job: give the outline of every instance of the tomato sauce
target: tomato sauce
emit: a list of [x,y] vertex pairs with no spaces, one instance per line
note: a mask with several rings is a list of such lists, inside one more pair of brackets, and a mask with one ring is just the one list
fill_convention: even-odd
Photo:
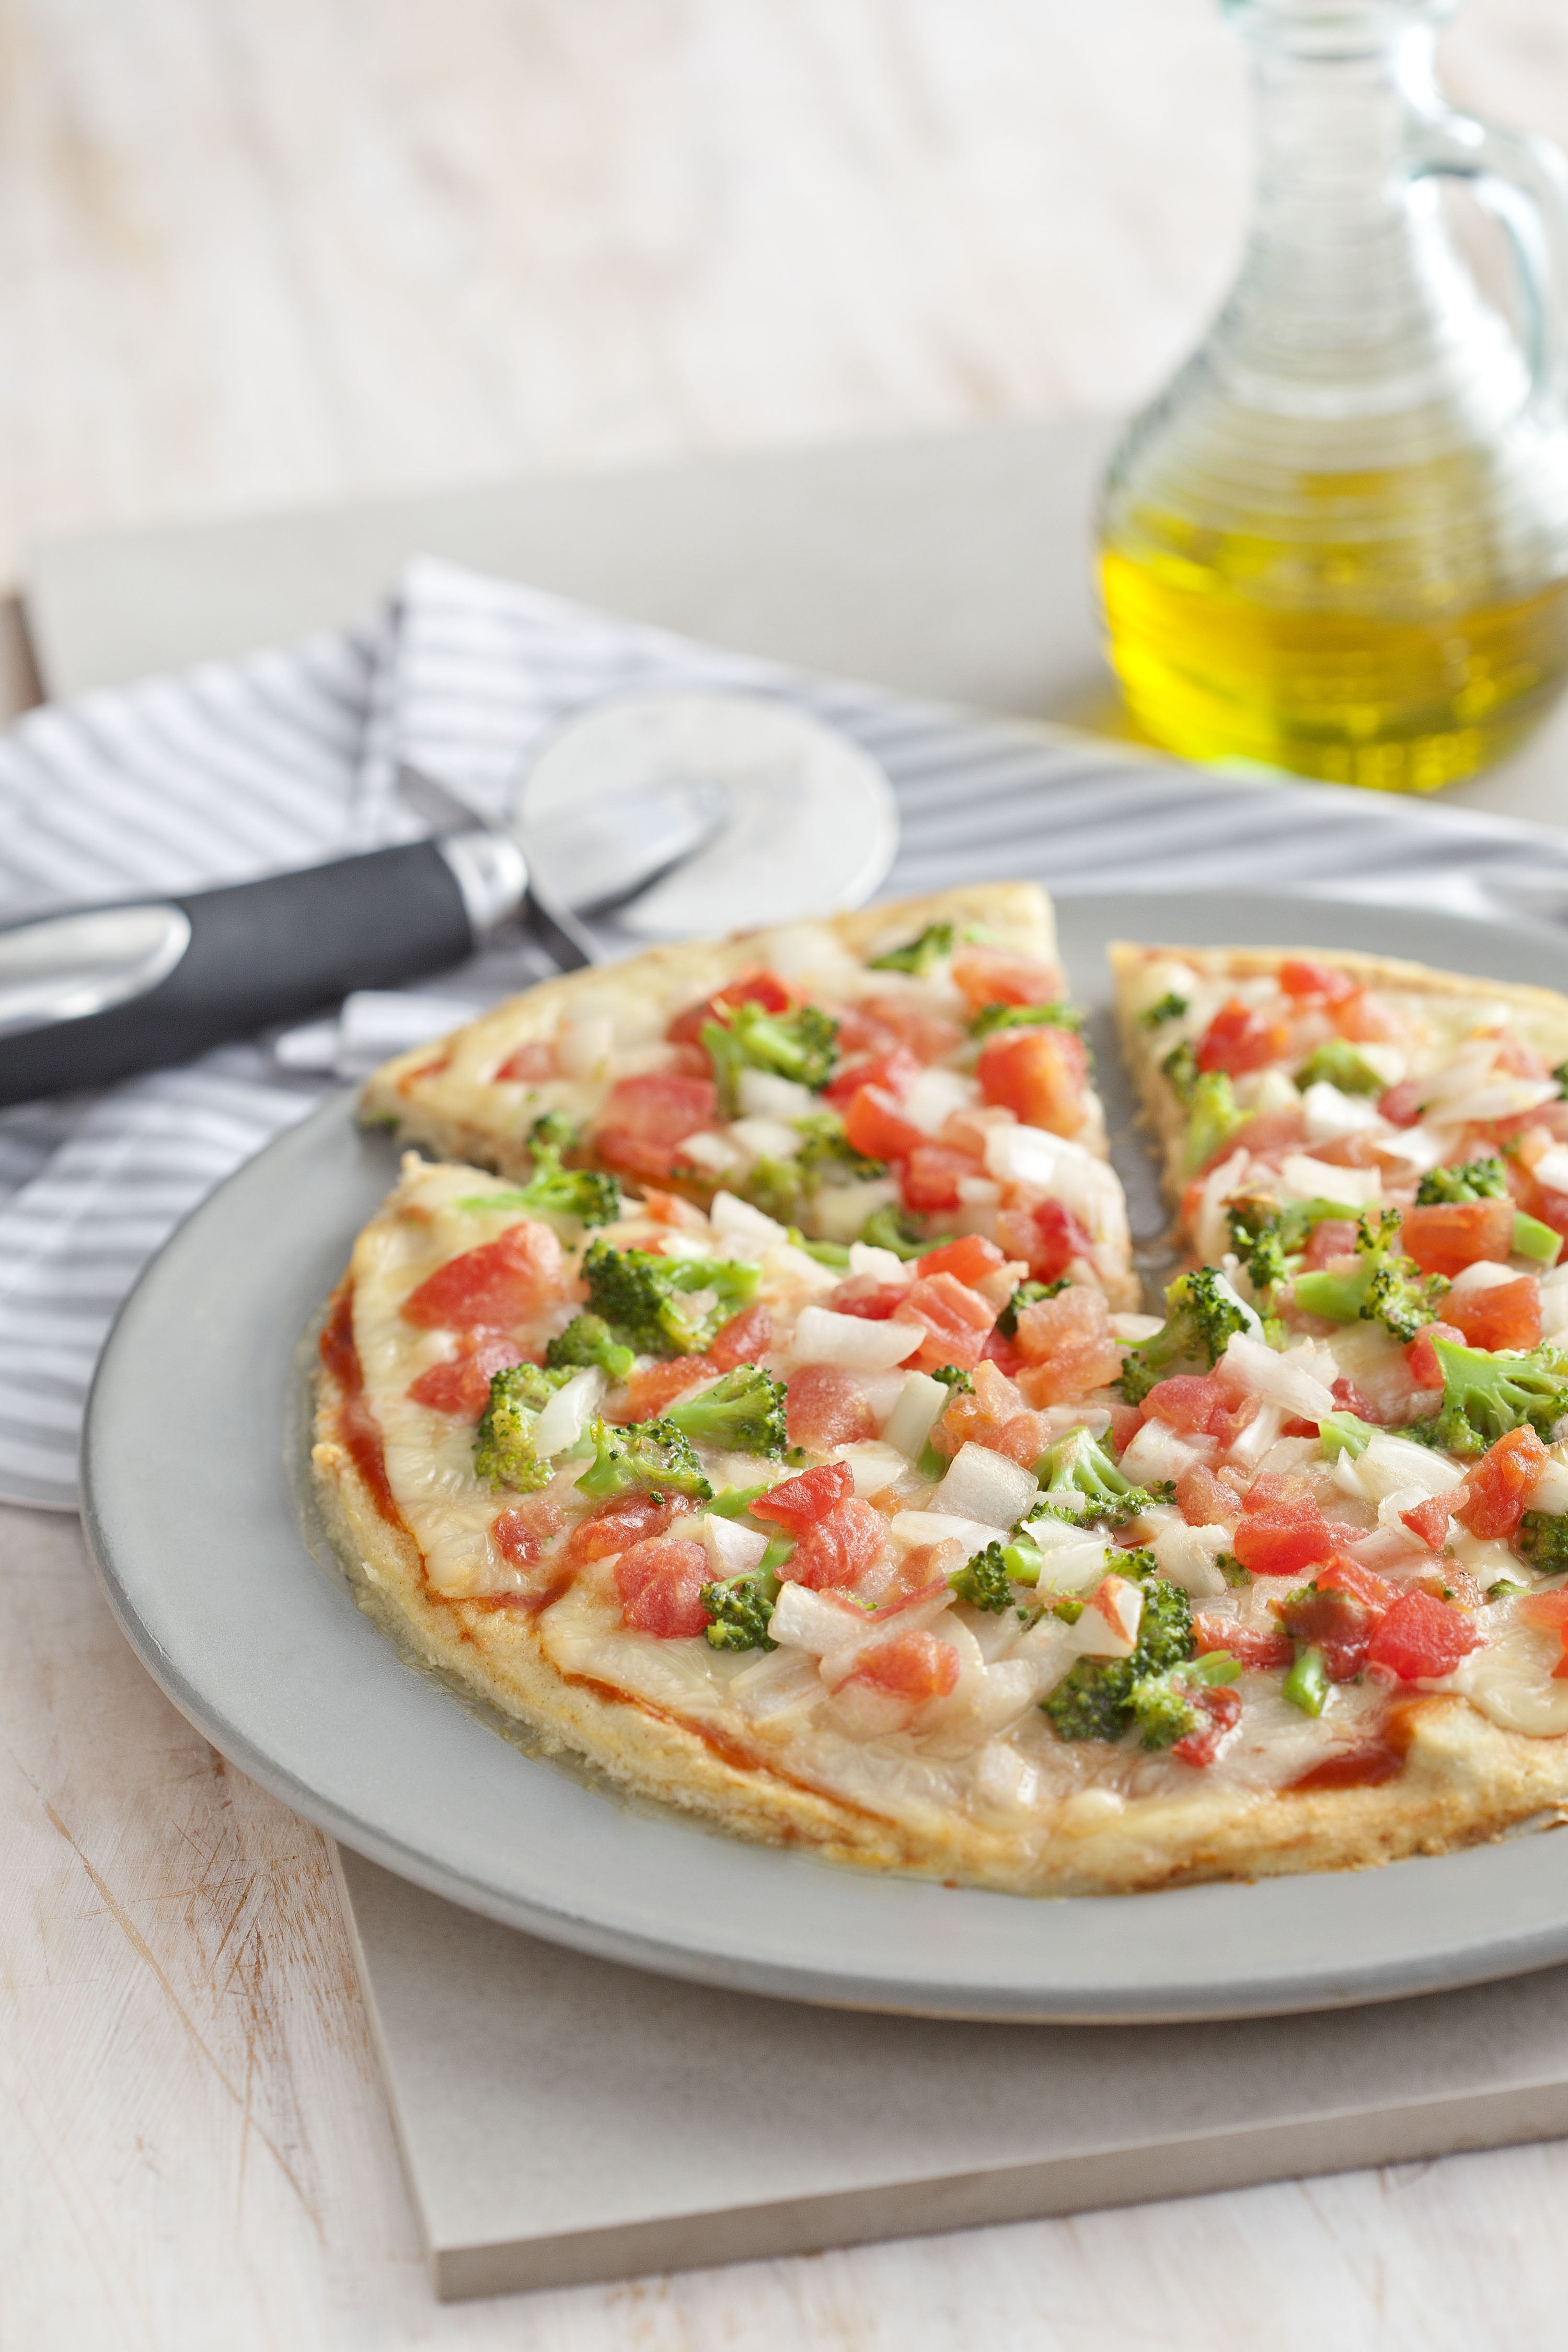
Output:
[[337,1414],[339,1437],[373,1498],[379,1516],[390,1525],[407,1531],[387,1476],[381,1431],[363,1395],[363,1372],[353,1332],[352,1288],[345,1287],[339,1293],[318,1345],[323,1367],[337,1381],[342,1394]]

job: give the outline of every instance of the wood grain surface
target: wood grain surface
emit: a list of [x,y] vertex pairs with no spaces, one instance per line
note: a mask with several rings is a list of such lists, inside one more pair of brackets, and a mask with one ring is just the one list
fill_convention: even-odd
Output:
[[[1206,0],[0,0],[0,579],[29,534],[495,474],[1134,401],[1175,360],[1223,285],[1240,235],[1247,142],[1240,60]],[[1560,2344],[1566,2151],[1556,2146],[638,2284],[443,2310],[431,2302],[319,1836],[225,1765],[147,1680],[112,1623],[71,1522],[0,1511],[7,1637],[0,1646],[0,2343],[10,2352],[312,2352],[408,2346],[697,2352],[805,2344],[864,2351],[1226,2352],[1465,2352]],[[1568,18],[1553,0],[1473,0],[1448,44],[1450,85],[1500,117],[1568,137]],[[9,704],[28,694],[23,654],[0,632]]]

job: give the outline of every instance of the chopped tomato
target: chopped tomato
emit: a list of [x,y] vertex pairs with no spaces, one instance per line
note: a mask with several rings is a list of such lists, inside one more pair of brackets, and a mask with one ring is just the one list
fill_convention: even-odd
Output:
[[690,1637],[703,1633],[710,1619],[700,1597],[701,1586],[710,1580],[710,1571],[704,1546],[691,1539],[662,1536],[638,1542],[617,1559],[614,1572],[625,1622],[630,1627],[662,1639]]
[[1267,1016],[1234,997],[1220,1007],[1195,1047],[1198,1068],[1203,1072],[1224,1072],[1236,1076],[1260,1069],[1289,1054],[1290,1032],[1287,1022]]
[[1440,1340],[1455,1343],[1462,1343],[1463,1334],[1453,1324],[1438,1321],[1423,1327],[1406,1347],[1405,1352],[1407,1367],[1417,1388],[1425,1390],[1440,1389],[1443,1385],[1442,1368],[1435,1351],[1435,1344]]
[[1119,1376],[1122,1356],[1110,1332],[1110,1310],[1101,1292],[1076,1282],[1057,1296],[1033,1303],[1018,1315],[1016,1342],[1026,1363],[1018,1375],[1018,1385],[1027,1403],[1037,1408],[1081,1396],[1087,1391],[1106,1385]]
[[717,1115],[717,1091],[711,1079],[663,1072],[651,1072],[623,1078],[612,1087],[600,1111],[595,1128],[595,1145],[600,1157],[631,1174],[655,1178],[668,1175],[679,1162],[679,1146],[686,1137],[711,1127]]
[[771,1349],[773,1338],[772,1318],[767,1303],[759,1299],[722,1324],[706,1349],[709,1361],[722,1371],[755,1362]]
[[956,1649],[926,1631],[900,1634],[864,1652],[848,1680],[920,1701],[950,1695],[959,1680],[960,1662]]
[[906,1157],[929,1141],[923,1131],[900,1114],[893,1095],[874,1085],[861,1085],[842,1106],[846,1135],[852,1149],[876,1160],[896,1160]]
[[1315,999],[1330,1004],[1342,1001],[1356,992],[1356,983],[1341,971],[1320,961],[1308,959],[1286,959],[1279,970],[1279,985],[1284,993],[1295,999]]
[[833,1311],[869,1320],[888,1320],[907,1298],[911,1283],[908,1279],[884,1284],[872,1275],[850,1276],[832,1292],[824,1303]]
[[795,1371],[787,1382],[786,1427],[791,1444],[814,1452],[826,1452],[839,1444],[863,1442],[878,1435],[878,1423],[871,1405],[853,1375],[840,1367],[810,1364]]
[[947,1363],[967,1370],[979,1362],[985,1339],[995,1324],[997,1310],[989,1300],[951,1274],[943,1272],[916,1280],[899,1307],[899,1318],[921,1325],[929,1336],[912,1361],[916,1369],[933,1370]]
[[1530,1349],[1539,1345],[1542,1336],[1541,1292],[1534,1277],[1525,1275],[1509,1283],[1453,1291],[1445,1301],[1445,1316],[1462,1332],[1468,1346],[1489,1351],[1502,1349]]
[[1025,1410],[1018,1391],[993,1361],[984,1358],[973,1369],[972,1391],[956,1393],[932,1433],[938,1450],[952,1454],[965,1442],[973,1442],[1031,1467],[1049,1444],[1050,1427],[1046,1416]]
[[1493,1066],[1514,1076],[1540,1083],[1546,1079],[1549,1072],[1542,1056],[1508,1029],[1498,1032],[1498,1045]]
[[[845,1589],[854,1585],[877,1558],[887,1541],[888,1522],[870,1502],[852,1495],[836,1504],[825,1516],[814,1517],[799,1535],[794,1552],[779,1570],[780,1577],[815,1590]],[[756,1516],[763,1516],[760,1505],[753,1507]],[[821,1475],[812,1471],[806,1477]]]
[[1170,1752],[1174,1759],[1197,1769],[1213,1764],[1223,1738],[1239,1721],[1243,1708],[1240,1693],[1231,1686],[1198,1687],[1188,1694],[1204,1718],[1194,1729],[1173,1743]]
[[1336,1411],[1352,1413],[1359,1419],[1373,1423],[1380,1423],[1383,1416],[1353,1381],[1346,1376],[1341,1375],[1331,1383],[1331,1395]]
[[1311,1229],[1303,1253],[1306,1269],[1321,1270],[1335,1259],[1351,1255],[1355,1251],[1357,1229],[1354,1221],[1327,1218],[1321,1221]]
[[982,1360],[992,1362],[1009,1381],[1016,1378],[1025,1360],[1018,1352],[1013,1341],[1003,1334],[998,1327],[988,1335],[982,1351]]
[[769,1013],[787,1013],[795,1002],[790,991],[777,976],[761,970],[736,979],[707,999],[678,1014],[666,1030],[667,1040],[675,1044],[699,1044],[703,1026],[710,1021],[720,1023],[742,1002],[755,1003]]
[[1229,1523],[1237,1514],[1237,1498],[1233,1488],[1218,1478],[1205,1465],[1197,1464],[1186,1470],[1175,1483],[1175,1501],[1187,1525],[1214,1526]]
[[1348,1593],[1377,1612],[1386,1609],[1396,1595],[1397,1588],[1354,1559],[1342,1554],[1337,1554],[1315,1572],[1314,1580],[1321,1591],[1336,1591]]
[[1531,1213],[1554,1231],[1568,1238],[1568,1193],[1557,1192],[1537,1183]]
[[943,1060],[963,1043],[965,1033],[957,1023],[914,996],[889,994],[867,997],[857,1009],[860,1014],[879,1024],[921,1066]]
[[1353,1680],[1363,1669],[1373,1634],[1383,1612],[1381,1607],[1371,1604],[1356,1593],[1332,1585],[1290,1594],[1281,1605],[1282,1622],[1294,1640],[1321,1648],[1328,1678],[1335,1683]]
[[1243,1517],[1236,1531],[1234,1549],[1238,1562],[1256,1574],[1273,1576],[1293,1575],[1329,1557],[1335,1550],[1335,1538],[1315,1498],[1304,1489],[1258,1502],[1258,1488],[1287,1486],[1286,1480],[1258,1479],[1247,1498]]
[[1092,1259],[1093,1238],[1074,1213],[1055,1200],[1043,1200],[1027,1206],[1009,1206],[998,1212],[996,1228],[998,1240],[1010,1257],[1027,1262],[1031,1278],[1044,1282],[1055,1282],[1067,1273],[1074,1258]]
[[921,1064],[901,1045],[897,1045],[871,1059],[863,1058],[840,1067],[826,1091],[825,1100],[841,1108],[862,1086],[873,1086],[895,1098],[906,1093],[921,1073]]
[[1236,1408],[1236,1397],[1218,1375],[1174,1375],[1158,1382],[1143,1402],[1143,1417],[1156,1419],[1181,1434],[1227,1435]]
[[1450,1673],[1483,1639],[1469,1615],[1421,1591],[1411,1590],[1395,1600],[1373,1633],[1367,1652],[1367,1664],[1393,1674],[1399,1679],[1439,1678]]
[[1526,1424],[1498,1439],[1468,1471],[1457,1508],[1458,1517],[1471,1534],[1483,1538],[1510,1538],[1518,1527],[1531,1493],[1550,1463],[1547,1449],[1535,1431]]
[[718,1367],[703,1357],[683,1357],[666,1361],[657,1361],[632,1371],[627,1379],[624,1396],[619,1400],[613,1418],[625,1423],[658,1416],[681,1393],[702,1381],[712,1378]]
[[647,1494],[634,1493],[605,1498],[577,1522],[567,1541],[568,1555],[576,1560],[609,1558],[662,1532],[671,1517],[670,1507],[656,1503]]
[[452,1258],[415,1288],[400,1307],[401,1318],[417,1328],[499,1331],[510,1328],[536,1311],[560,1283],[563,1263],[561,1244],[551,1227],[536,1221],[523,1221],[507,1229],[496,1239]]
[[1528,1594],[1520,1599],[1516,1613],[1521,1622],[1558,1633],[1563,1643],[1563,1654],[1552,1669],[1552,1678],[1568,1679],[1568,1589],[1554,1591]]
[[970,1004],[977,1011],[991,1003],[1026,1005],[1054,1003],[1062,993],[1062,975],[1055,967],[1004,950],[968,942],[955,950],[952,965],[952,979]]
[[1353,1044],[1384,1042],[1397,1038],[1402,1032],[1398,1021],[1375,995],[1360,988],[1329,1008],[1329,1015],[1338,1034]]
[[1386,1088],[1380,1097],[1377,1107],[1381,1116],[1395,1128],[1407,1129],[1418,1124],[1421,1115],[1421,1085],[1417,1080],[1403,1080]]
[[790,1533],[796,1533],[826,1516],[853,1493],[853,1478],[848,1465],[836,1462],[811,1468],[777,1485],[752,1506],[752,1517],[777,1524]]
[[1221,1150],[1227,1155],[1242,1150],[1256,1158],[1278,1158],[1305,1140],[1305,1117],[1300,1108],[1283,1107],[1261,1111],[1237,1130]]
[[558,1075],[553,1041],[534,1040],[520,1045],[493,1075],[497,1083],[535,1083],[547,1080]]
[[945,1272],[965,1285],[974,1285],[1006,1264],[1003,1252],[992,1242],[978,1234],[965,1235],[927,1253],[917,1262],[916,1274],[924,1279]]
[[980,1163],[970,1154],[941,1143],[923,1141],[910,1150],[902,1167],[900,1188],[905,1205],[916,1213],[930,1214],[955,1210],[962,1204],[961,1182],[982,1172]]
[[1440,1550],[1446,1542],[1451,1517],[1451,1506],[1443,1496],[1436,1496],[1401,1512],[1400,1522],[1434,1551]]
[[543,1541],[559,1529],[565,1516],[560,1506],[541,1494],[526,1496],[502,1511],[490,1527],[491,1538],[504,1558],[516,1565],[527,1565],[539,1557]]
[[1223,1651],[1236,1657],[1244,1667],[1257,1671],[1277,1671],[1289,1668],[1295,1659],[1294,1644],[1287,1634],[1244,1626],[1227,1618],[1200,1613],[1193,1618],[1193,1630],[1200,1655]]
[[492,1374],[521,1360],[517,1344],[500,1334],[473,1333],[470,1345],[454,1360],[429,1367],[411,1382],[406,1391],[409,1400],[430,1409],[477,1422],[488,1403]]
[[1479,1260],[1507,1261],[1512,1244],[1514,1208],[1510,1197],[1411,1207],[1405,1214],[1400,1244],[1424,1272],[1451,1277]]
[[984,1100],[990,1104],[1011,1109],[1021,1121],[1063,1136],[1074,1135],[1084,1119],[1083,1089],[1088,1063],[1082,1040],[1070,1031],[1041,1027],[996,1031],[985,1041],[976,1068]]

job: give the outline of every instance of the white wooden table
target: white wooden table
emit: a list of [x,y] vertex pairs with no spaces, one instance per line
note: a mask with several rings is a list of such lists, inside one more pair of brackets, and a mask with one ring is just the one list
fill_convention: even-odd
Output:
[[[0,489],[0,577],[28,533],[510,470],[1132,401],[1175,356],[1221,285],[1239,227],[1246,142],[1237,59],[1200,0],[121,0],[113,11],[12,0],[0,161],[0,384],[8,463]],[[0,1513],[8,1640],[0,1645],[0,2344],[25,2352],[540,2345],[569,2352],[817,2344],[869,2352],[1064,2352],[1512,2348],[1561,2342],[1567,2148],[1551,2147],[621,2287],[443,2310],[431,2304],[319,1837],[217,1759],[141,1674],[95,1591],[74,1524]],[[1568,22],[1549,0],[1475,0],[1450,48],[1455,86],[1495,112],[1568,137]],[[26,671],[6,640],[0,664],[14,705]]]

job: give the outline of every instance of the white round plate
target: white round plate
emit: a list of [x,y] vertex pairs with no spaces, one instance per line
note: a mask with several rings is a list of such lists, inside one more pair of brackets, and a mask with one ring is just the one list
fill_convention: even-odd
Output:
[[[435,1679],[409,1668],[307,1545],[296,1496],[302,1336],[395,1171],[388,1143],[356,1132],[347,1097],[329,1105],[245,1167],[192,1216],[149,1269],[116,1323],[91,1395],[84,1452],[85,1518],[102,1580],[125,1632],[174,1704],[237,1765],[352,1848],[451,1900],[560,1943],[677,1976],[799,2000],[983,2020],[1106,2021],[1235,2016],[1337,2006],[1502,1977],[1568,1959],[1568,1837],[1540,1835],[1374,1870],[1095,1899],[1030,1900],[831,1868],[798,1854],[752,1847],[615,1799],[516,1749]],[[1152,1236],[1160,1222],[1105,1020],[1107,938],[1374,947],[1466,971],[1568,987],[1568,938],[1538,929],[1320,902],[1213,893],[1184,899],[1068,900],[1059,910],[1065,952],[1079,1000],[1096,1008],[1100,1064],[1137,1226]]]

